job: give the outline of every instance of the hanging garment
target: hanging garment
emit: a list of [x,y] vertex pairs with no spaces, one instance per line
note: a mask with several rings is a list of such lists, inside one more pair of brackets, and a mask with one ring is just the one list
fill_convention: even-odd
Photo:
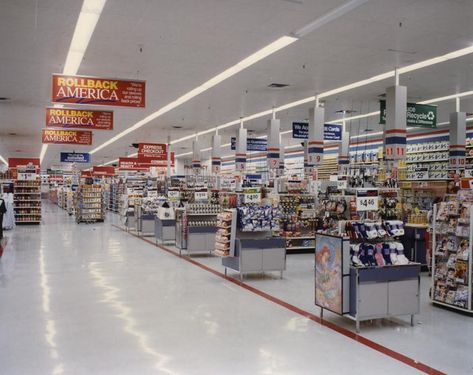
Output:
[[2,225],[4,229],[9,230],[14,228],[15,224],[14,205],[14,200],[13,195],[12,193],[8,193],[3,195],[3,199],[6,209],[6,211],[3,216],[3,221]]

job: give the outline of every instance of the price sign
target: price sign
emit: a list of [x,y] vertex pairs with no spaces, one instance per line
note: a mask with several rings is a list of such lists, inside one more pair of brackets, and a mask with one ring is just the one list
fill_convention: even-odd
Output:
[[465,177],[468,178],[473,178],[473,169],[465,169]]
[[359,211],[374,211],[378,210],[379,204],[379,197],[375,196],[377,197],[357,197],[356,200],[356,210]]
[[207,201],[208,199],[208,192],[206,191],[198,192],[197,190],[194,194],[194,199],[196,202],[201,201]]
[[424,180],[429,179],[429,172],[427,171],[416,171],[415,173],[414,171],[413,179],[416,180]]
[[168,193],[168,198],[171,200],[179,200],[180,198],[180,191],[174,190],[169,190]]
[[157,191],[148,191],[147,194],[148,197],[156,197],[158,196]]
[[337,183],[337,188],[338,190],[342,190],[347,189],[347,181],[345,180],[338,180]]
[[259,204],[261,201],[261,193],[247,193],[245,194],[244,195],[244,203],[247,204]]
[[358,190],[356,198],[356,211],[360,212],[365,211],[375,211],[379,209],[379,200],[378,191],[374,189],[367,189],[365,190]]

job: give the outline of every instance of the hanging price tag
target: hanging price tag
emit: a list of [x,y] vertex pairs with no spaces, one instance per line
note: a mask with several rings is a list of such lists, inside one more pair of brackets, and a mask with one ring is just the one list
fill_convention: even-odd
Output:
[[347,189],[347,181],[345,180],[341,180],[337,181],[337,188],[338,190],[342,190]]
[[247,193],[245,194],[244,195],[244,203],[247,204],[259,204],[261,201],[261,193]]
[[360,212],[363,211],[374,211],[378,210],[379,206],[379,200],[378,191],[374,189],[367,189],[365,190],[361,190],[357,191],[356,202],[356,210]]
[[375,196],[377,197],[357,197],[356,200],[356,210],[359,211],[374,211],[378,210],[379,204],[379,197]]
[[427,171],[416,171],[413,176],[413,179],[416,180],[424,180],[429,179],[429,172]]
[[174,190],[169,190],[168,193],[168,198],[171,200],[179,200],[180,198],[180,191]]
[[207,191],[197,192],[197,190],[194,194],[194,199],[196,202],[201,201],[207,201],[208,199],[208,193]]

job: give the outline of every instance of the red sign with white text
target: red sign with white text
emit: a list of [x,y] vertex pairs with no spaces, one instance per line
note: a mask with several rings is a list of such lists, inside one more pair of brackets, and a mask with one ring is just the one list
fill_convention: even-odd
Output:
[[139,143],[138,148],[138,157],[151,158],[158,160],[167,160],[167,148],[166,144],[146,143]]
[[95,176],[114,176],[115,174],[115,168],[112,166],[93,166],[92,173]]
[[87,145],[92,145],[92,132],[90,131],[64,130],[42,129],[42,144],[64,144]]
[[[167,160],[162,160],[153,158],[139,157],[132,158],[134,157],[119,157],[119,169],[121,170],[140,171],[149,170],[150,167],[167,167]],[[174,152],[171,152],[171,167],[175,167],[175,157]]]
[[81,177],[83,178],[92,177],[92,171],[81,171]]
[[145,81],[122,80],[81,76],[70,76],[55,74],[52,77],[52,102],[95,105],[135,107],[145,107]]
[[78,128],[100,130],[113,130],[113,111],[85,110],[62,108],[46,108],[46,127],[67,128]]
[[142,166],[139,159],[138,158],[126,157],[120,157],[119,160],[118,167],[120,170],[137,171],[144,171],[150,168],[148,167],[150,166]]
[[38,158],[9,158],[8,160],[8,164],[9,168],[16,168],[19,166],[26,166],[31,163],[33,165],[38,169],[40,168],[40,159]]

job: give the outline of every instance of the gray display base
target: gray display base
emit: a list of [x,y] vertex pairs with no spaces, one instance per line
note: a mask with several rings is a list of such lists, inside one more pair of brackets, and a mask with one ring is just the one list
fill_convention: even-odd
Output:
[[286,252],[284,239],[278,238],[263,238],[257,239],[259,233],[241,233],[237,238],[235,244],[234,256],[222,257],[222,264],[225,268],[225,276],[227,273],[227,269],[229,268],[239,272],[240,276],[241,281],[246,273],[258,273],[275,271],[279,271],[281,278],[286,267]]
[[155,220],[154,234],[155,232],[156,243],[163,243],[161,244],[170,243],[175,243],[176,239],[176,221],[168,219],[163,220],[156,217]]

